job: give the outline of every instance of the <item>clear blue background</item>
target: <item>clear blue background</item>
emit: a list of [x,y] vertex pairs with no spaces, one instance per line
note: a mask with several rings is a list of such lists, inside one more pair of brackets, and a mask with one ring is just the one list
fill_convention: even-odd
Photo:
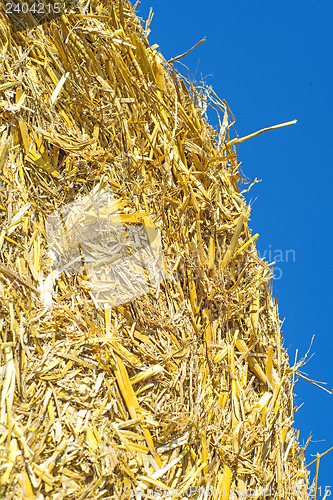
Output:
[[[279,249],[286,261],[286,250],[295,250],[295,260],[289,253],[289,262],[278,262],[276,276],[282,276],[274,281],[274,288],[278,293],[278,301],[281,319],[286,318],[283,326],[284,346],[288,349],[291,365],[298,348],[298,358],[303,357],[308,350],[313,334],[315,338],[310,354],[316,353],[303,369],[312,379],[326,381],[328,390],[333,389],[332,288],[332,232],[331,193],[332,189],[333,53],[332,31],[333,17],[333,1],[260,1],[250,2],[243,0],[222,1],[172,0],[142,0],[137,13],[146,20],[151,6],[155,14],[151,26],[150,43],[158,43],[165,58],[170,59],[186,51],[203,38],[207,41],[181,60],[189,69],[190,75],[198,81],[203,77],[219,96],[227,101],[237,121],[235,127],[239,137],[268,126],[297,118],[298,123],[280,130],[268,132],[240,145],[238,155],[244,174],[252,180],[259,178],[263,181],[252,188],[246,200],[253,203],[251,228],[260,234],[257,250],[269,260],[268,250],[274,256]],[[322,453],[333,445],[333,396],[301,379],[295,386],[295,406],[303,405],[296,414],[295,427],[300,430],[300,441],[304,443],[311,432],[313,438],[306,451],[307,463],[314,459],[316,452]],[[321,459],[319,483],[323,490],[326,486],[333,486],[333,451]],[[186,76],[188,71],[176,62],[175,67]],[[310,468],[313,479],[316,464]],[[218,125],[212,114],[211,124]]]

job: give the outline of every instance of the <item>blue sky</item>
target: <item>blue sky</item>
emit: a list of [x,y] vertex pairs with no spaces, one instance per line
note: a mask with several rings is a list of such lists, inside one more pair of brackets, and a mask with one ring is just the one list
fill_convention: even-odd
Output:
[[[331,192],[332,188],[333,54],[332,28],[333,2],[329,1],[239,1],[155,0],[142,0],[138,14],[146,20],[151,6],[154,12],[149,43],[158,43],[166,60],[186,51],[205,36],[207,41],[181,60],[189,69],[189,74],[198,81],[203,77],[221,98],[225,98],[237,120],[235,127],[240,137],[260,129],[297,118],[297,125],[266,133],[240,145],[238,155],[244,175],[252,180],[259,177],[262,181],[251,189],[247,199],[253,205],[250,227],[259,234],[258,251],[269,260],[269,252],[283,261],[277,263],[274,288],[278,295],[280,318],[285,320],[283,325],[284,345],[288,350],[292,364],[298,348],[298,358],[304,356],[310,346],[311,338],[315,337],[310,353],[315,355],[302,370],[312,379],[327,382],[326,389],[333,390],[332,282],[333,276],[331,257],[332,236]],[[300,440],[304,443],[311,432],[313,438],[306,453],[308,463],[314,459],[316,452],[322,453],[333,445],[333,396],[301,379],[295,386],[295,406],[303,405],[296,414],[295,427],[300,430]],[[322,488],[320,499],[326,486],[332,486],[333,451],[321,459],[319,484]],[[186,75],[188,71],[176,62],[177,69]],[[217,125],[213,116],[211,124]],[[314,478],[315,465],[311,469]]]

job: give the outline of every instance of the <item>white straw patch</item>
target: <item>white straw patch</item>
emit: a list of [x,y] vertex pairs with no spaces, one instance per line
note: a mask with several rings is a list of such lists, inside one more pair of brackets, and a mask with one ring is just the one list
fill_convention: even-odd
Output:
[[58,83],[52,94],[51,99],[52,106],[54,104],[56,100],[62,89],[62,88],[66,81],[69,75],[69,72],[66,72],[61,78]]

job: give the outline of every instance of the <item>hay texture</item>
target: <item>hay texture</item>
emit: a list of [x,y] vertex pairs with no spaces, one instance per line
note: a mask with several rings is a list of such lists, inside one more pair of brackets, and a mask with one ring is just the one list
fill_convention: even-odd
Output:
[[[248,225],[250,211],[238,186],[241,179],[236,152],[238,140],[229,138],[232,116],[227,107],[213,92],[187,82],[147,39],[147,33],[128,1],[92,1],[77,5],[44,24],[25,30],[14,29],[3,9],[0,15],[0,332],[0,497],[7,499],[80,499],[169,498],[218,499],[238,498],[309,499],[308,474],[293,423],[293,381],[295,372],[282,345],[280,322],[272,294],[272,268],[258,257],[255,246],[258,235],[252,235]],[[214,106],[222,120],[218,133],[207,123],[206,106]],[[63,241],[67,228],[77,232]]]

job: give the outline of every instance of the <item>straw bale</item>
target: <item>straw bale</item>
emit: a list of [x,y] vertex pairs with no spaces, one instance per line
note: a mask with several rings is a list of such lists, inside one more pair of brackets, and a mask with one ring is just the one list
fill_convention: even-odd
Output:
[[[147,39],[149,27],[145,30],[128,1],[93,0],[70,7],[54,19],[26,30],[14,29],[3,9],[0,14],[0,184],[0,305],[1,309],[0,390],[0,495],[7,499],[78,499],[167,498],[166,490],[174,490],[168,498],[232,498],[292,498],[309,499],[309,479],[294,423],[293,388],[295,372],[282,345],[281,324],[272,294],[272,268],[256,255],[256,238],[248,227],[250,212],[238,185],[241,178],[236,152],[236,140],[229,138],[232,117],[225,102],[203,86],[197,87],[184,79]],[[116,214],[128,229],[142,225],[151,248],[161,247],[163,277],[128,301],[120,291],[115,302],[110,277],[89,281],[86,253],[78,269],[55,268],[47,237],[47,220],[67,207],[66,218],[77,229],[82,222],[71,204],[104,190],[113,193]],[[218,133],[206,120],[207,105],[214,107],[222,118]],[[63,248],[55,236],[54,249],[61,262]],[[89,239],[94,267],[98,244]],[[109,293],[99,302],[93,286]],[[114,267],[107,254],[103,273]]]

